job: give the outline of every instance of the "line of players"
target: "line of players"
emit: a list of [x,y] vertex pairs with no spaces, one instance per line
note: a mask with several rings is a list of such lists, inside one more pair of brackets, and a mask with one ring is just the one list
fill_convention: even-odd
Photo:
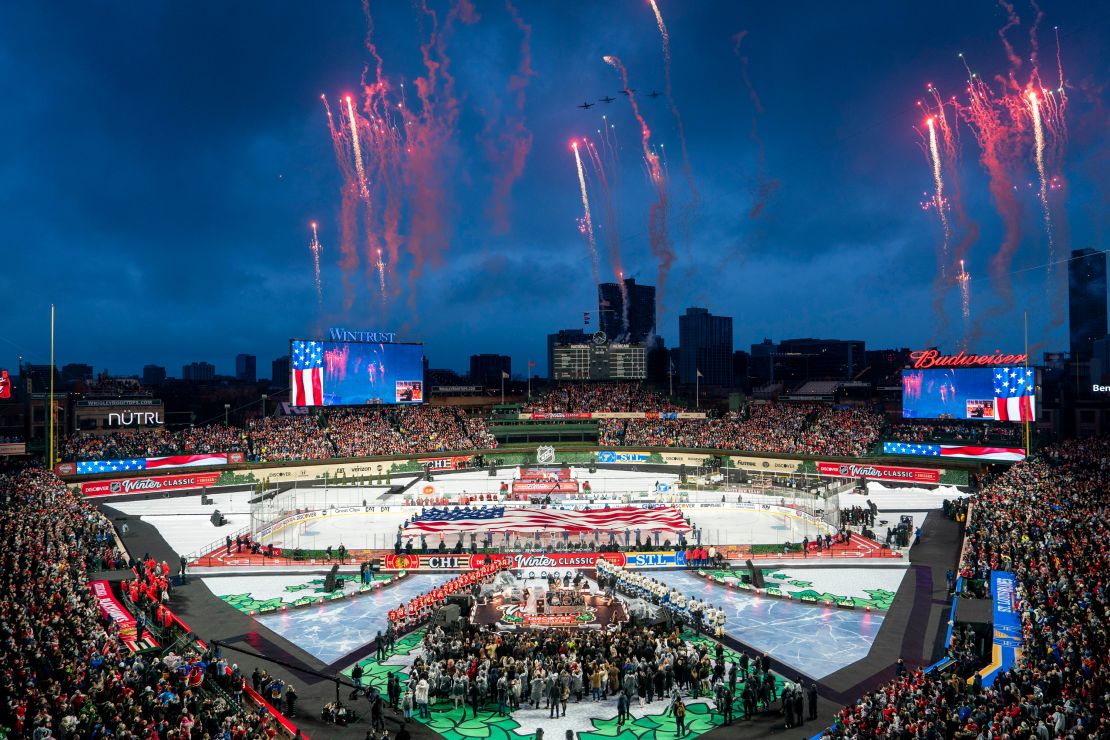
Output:
[[469,572],[460,575],[431,590],[428,594],[419,594],[406,604],[402,603],[395,609],[389,610],[388,615],[389,622],[398,634],[413,628],[428,619],[441,607],[446,603],[447,598],[456,593],[471,590],[477,584],[490,583],[499,571],[511,565],[509,561],[500,561],[487,564]]
[[614,584],[616,589],[628,594],[645,599],[668,610],[682,621],[690,622],[699,633],[703,624],[708,626],[709,631],[718,638],[723,636],[726,615],[723,610],[711,606],[696,598],[689,598],[684,594],[654,579],[601,559],[595,565],[600,582],[603,579]]

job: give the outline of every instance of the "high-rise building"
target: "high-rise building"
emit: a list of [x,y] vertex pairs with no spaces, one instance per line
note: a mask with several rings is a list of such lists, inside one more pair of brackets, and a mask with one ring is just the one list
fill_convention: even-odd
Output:
[[758,387],[774,380],[774,355],[778,350],[778,345],[768,338],[764,338],[760,344],[751,344],[748,371],[748,376],[753,387]]
[[818,339],[803,338],[783,340],[778,344],[777,352],[773,354],[775,379],[790,385],[809,380],[851,380],[865,368],[865,342],[860,340]]
[[680,357],[679,376],[683,384],[696,384],[699,371],[701,385],[731,386],[733,381],[733,336],[732,317],[711,315],[706,308],[689,307],[679,318],[679,353]]
[[278,388],[287,388],[291,379],[291,367],[289,354],[275,359],[271,363],[271,385]]
[[61,367],[61,381],[66,384],[78,381],[83,381],[92,380],[94,376],[94,371],[92,366],[84,363],[69,363]]
[[579,345],[588,343],[590,335],[581,329],[575,328],[563,329],[551,334],[547,334],[547,377],[554,380],[555,374],[555,358],[554,350],[557,345]]
[[1107,296],[1107,252],[1089,249],[1072,250],[1072,258],[1069,264],[1069,320],[1071,356],[1073,361],[1086,362],[1091,359],[1093,341],[1107,335],[1108,329]]
[[256,365],[256,356],[249,354],[241,354],[236,355],[236,379],[242,382],[251,383],[255,382],[257,378]]
[[470,356],[470,371],[469,376],[472,383],[482,385],[487,388],[500,388],[503,377],[502,372],[511,376],[511,357],[497,354],[479,354]]
[[201,361],[199,362],[193,362],[182,367],[182,379],[188,381],[212,381],[215,377],[215,366],[207,362]]
[[[633,343],[644,343],[648,337],[654,335],[656,318],[655,303],[655,287],[648,285],[638,285],[634,278],[624,278],[623,283],[623,294],[619,283],[603,283],[599,285],[599,302],[600,328],[611,341],[616,340]],[[627,294],[627,308],[624,302]]]
[[143,366],[142,377],[142,385],[151,387],[162,385],[166,378],[166,367],[150,364]]

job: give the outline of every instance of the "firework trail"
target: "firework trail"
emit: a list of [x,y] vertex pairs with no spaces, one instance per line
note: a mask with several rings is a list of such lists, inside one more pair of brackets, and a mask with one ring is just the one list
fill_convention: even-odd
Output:
[[345,99],[351,133],[351,140],[358,180],[360,196],[365,199],[369,199],[369,195],[363,162],[357,124],[355,114],[353,109],[351,96],[347,95]]
[[935,206],[942,225],[944,234],[941,258],[941,279],[944,280],[946,274],[951,236],[951,230],[947,214],[947,205],[944,198],[944,184],[942,172],[940,148],[938,144],[935,118],[931,116],[926,121],[928,129],[928,146],[934,180],[935,192],[933,197]]
[[1045,163],[1045,139],[1041,113],[1041,105],[1036,90],[1028,90],[1027,97],[1033,126],[1034,140],[1034,151],[1036,166],[1039,178],[1039,195],[1048,243],[1048,281],[1052,281],[1056,253],[1054,233],[1048,197],[1049,181]]
[[385,265],[382,258],[382,251],[379,247],[377,251],[377,260],[376,264],[378,275],[380,292],[383,303],[387,300],[387,295],[385,275]]
[[318,238],[317,225],[316,221],[311,223],[312,235],[309,247],[313,255],[315,278],[315,284],[318,301],[318,305],[322,305],[322,289],[320,259],[320,253],[322,248]]
[[580,229],[586,238],[590,253],[593,275],[595,286],[599,284],[599,262],[585,177],[577,141],[573,141],[572,146],[575,157],[578,178],[581,190],[581,195],[583,206],[583,217],[579,221]]
[[688,154],[684,131],[684,123],[672,93],[671,58],[669,33],[657,4],[656,0],[648,0],[653,12],[661,35],[664,60],[665,84],[665,93],[673,116],[675,120],[683,159],[683,172],[693,198],[694,209],[698,206],[700,199],[700,194],[695,184]]
[[498,168],[487,208],[495,233],[504,234],[510,230],[510,216],[509,209],[513,187],[522,174],[533,143],[533,136],[525,125],[526,92],[530,79],[535,73],[532,67],[531,44],[532,29],[523,19],[511,0],[505,0],[505,7],[521,37],[517,70],[510,76],[506,89],[513,100],[513,112],[505,116],[488,115],[482,141],[486,158]]
[[959,262],[959,271],[956,276],[957,281],[960,289],[961,303],[961,311],[965,326],[965,331],[970,320],[970,276],[965,269],[964,261],[962,258]]
[[759,122],[765,110],[760,98],[751,81],[749,73],[749,57],[745,54],[741,54],[741,45],[748,33],[746,29],[734,36],[734,53],[740,59],[743,80],[753,107],[751,122],[750,137],[757,148],[756,199],[748,214],[749,219],[754,220],[761,216],[771,195],[779,186],[778,179],[769,179],[766,174],[766,149],[759,130]]
[[975,137],[980,151],[980,161],[988,175],[989,189],[1003,223],[1003,238],[998,250],[990,262],[992,281],[1002,302],[1001,311],[1009,310],[1013,304],[1012,286],[1009,275],[1013,258],[1020,242],[1021,209],[1016,197],[1014,184],[1010,174],[1011,164],[1018,158],[1022,128],[1021,109],[1010,104],[1006,96],[997,99],[987,84],[969,70],[968,91],[968,104],[958,109]]
[[334,151],[342,179],[342,184],[340,189],[341,199],[340,232],[340,251],[342,255],[340,263],[344,288],[344,309],[349,310],[353,304],[353,289],[349,277],[359,266],[360,261],[356,244],[357,236],[357,219],[358,185],[355,173],[351,166],[348,144],[342,129],[336,125],[325,94],[321,96],[325,109]]
[[600,182],[604,198],[606,214],[606,238],[608,255],[611,268],[618,277],[618,287],[622,297],[622,317],[623,331],[628,332],[628,303],[627,288],[623,280],[623,271],[616,214],[612,201],[610,185],[601,155],[593,142],[585,139],[584,144],[590,162],[597,177]]
[[650,140],[651,132],[640,112],[634,93],[630,88],[626,68],[617,56],[604,56],[604,61],[614,67],[621,77],[623,90],[627,90],[629,99],[634,115],[641,127],[641,141],[643,156],[648,168],[649,179],[656,191],[657,201],[649,208],[649,243],[653,253],[659,261],[657,283],[657,301],[662,302],[667,278],[676,257],[667,230],[667,216],[668,202],[667,183],[662,171],[658,157],[653,153]]

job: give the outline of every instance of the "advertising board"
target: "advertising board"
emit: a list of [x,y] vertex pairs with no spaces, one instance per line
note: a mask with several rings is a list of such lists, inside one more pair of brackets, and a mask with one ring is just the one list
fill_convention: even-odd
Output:
[[221,474],[213,472],[142,477],[102,480],[81,483],[81,494],[87,497],[97,497],[101,496],[174,491],[211,486],[215,484]]
[[992,367],[929,369],[906,369],[902,375],[902,391],[903,418],[920,419],[954,419],[992,422],[1035,421],[1035,369],[1019,366]]
[[231,453],[213,453],[107,460],[83,461],[75,462],[75,472],[80,475],[89,475],[122,472],[164,470],[195,467],[210,467],[243,462],[243,454],[239,452]]
[[648,461],[650,457],[650,453],[638,452],[626,452],[602,450],[598,452],[598,463],[609,464],[626,463],[644,463]]
[[832,462],[822,462],[817,462],[818,473],[823,475],[852,478],[863,478],[871,480],[899,481],[908,482],[939,483],[940,470],[876,465]]
[[423,346],[419,344],[302,340],[291,340],[291,363],[290,400],[295,407],[314,406],[418,404],[423,402]]

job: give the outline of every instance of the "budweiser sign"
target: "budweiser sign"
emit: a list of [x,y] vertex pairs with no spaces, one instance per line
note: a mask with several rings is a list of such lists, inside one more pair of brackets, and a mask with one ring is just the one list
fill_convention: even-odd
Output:
[[81,493],[89,497],[166,491],[199,488],[214,485],[220,475],[219,473],[196,473],[198,474],[154,476],[96,481],[81,484]]
[[997,351],[993,354],[969,354],[962,351],[956,355],[941,355],[938,350],[930,349],[911,352],[910,356],[913,369],[978,367],[987,367],[1021,365],[1027,361],[1027,354],[1005,354]]
[[817,462],[818,474],[841,477],[910,482],[931,483],[939,483],[940,470],[863,464],[828,462]]

